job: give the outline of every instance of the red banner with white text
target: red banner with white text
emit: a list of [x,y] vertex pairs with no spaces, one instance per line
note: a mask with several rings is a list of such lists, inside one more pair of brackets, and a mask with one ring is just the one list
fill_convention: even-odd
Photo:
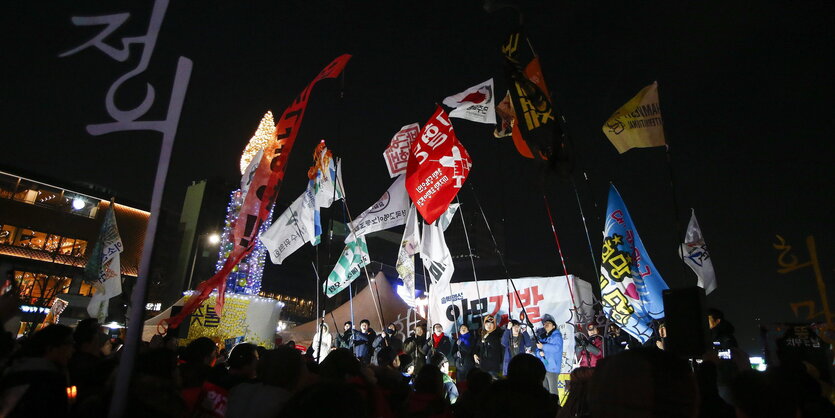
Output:
[[216,311],[221,314],[224,298],[226,277],[242,258],[251,252],[257,240],[257,234],[260,226],[269,216],[270,208],[274,203],[283,180],[286,165],[306,108],[310,93],[318,81],[339,76],[352,55],[344,54],[333,61],[309,84],[283,113],[276,123],[276,135],[265,148],[261,161],[255,173],[237,219],[234,224],[232,234],[233,249],[223,266],[213,277],[199,284],[196,289],[197,294],[189,300],[180,313],[168,321],[169,326],[175,328],[192,312],[206,300],[214,289],[218,289],[218,294]]
[[437,106],[435,113],[425,125],[417,139],[412,142],[406,176],[406,187],[409,195],[426,222],[431,223],[444,213],[461,188],[469,173],[472,163],[471,159],[466,150],[456,137],[448,115],[441,107]]

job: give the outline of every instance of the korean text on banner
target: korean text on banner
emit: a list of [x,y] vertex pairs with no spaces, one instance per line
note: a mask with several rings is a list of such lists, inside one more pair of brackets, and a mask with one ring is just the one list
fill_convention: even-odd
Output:
[[363,236],[370,233],[391,228],[405,224],[410,206],[409,198],[405,188],[405,176],[401,175],[394,182],[380,198],[372,206],[355,218],[350,227],[351,231],[345,241],[346,243],[354,240],[356,236]]
[[394,136],[391,140],[389,145],[385,150],[383,154],[390,176],[393,178],[406,172],[411,145],[420,133],[420,129],[419,124],[414,123],[402,127]]
[[323,285],[323,291],[328,298],[332,297],[344,289],[359,276],[362,268],[370,263],[370,257],[364,236],[347,244],[336,264]]
[[658,319],[664,317],[664,308],[662,294],[668,287],[652,262],[643,244],[626,207],[616,188],[612,185],[609,193],[605,224],[600,276],[601,302],[605,314],[625,331],[643,343],[651,337],[653,332],[650,323],[653,319]]
[[457,139],[448,116],[441,107],[437,106],[436,111],[424,127],[419,138],[413,142],[407,167],[406,188],[409,195],[426,222],[433,223],[444,212],[455,197],[469,174],[472,164],[472,160],[464,147]]
[[448,97],[443,100],[443,104],[454,109],[449,114],[450,117],[459,118],[481,123],[496,124],[496,115],[494,101],[494,97],[493,78],[472,87],[460,93]]
[[300,248],[306,243],[314,239],[314,199],[312,191],[309,187],[303,194],[299,196],[259,238],[267,249],[271,260],[275,264],[281,264],[287,257]]
[[623,153],[633,148],[638,148],[662,146],[666,144],[664,136],[663,121],[661,114],[657,89],[658,85],[655,81],[652,85],[647,86],[614,113],[606,122],[602,128],[603,132],[619,152]]
[[215,288],[218,292],[216,303],[218,310],[222,311],[225,289],[225,279],[242,258],[252,251],[260,225],[269,217],[271,207],[275,202],[279,190],[284,178],[285,168],[303,118],[312,88],[321,80],[338,77],[352,56],[344,54],[334,60],[317,75],[283,113],[276,126],[276,136],[267,146],[250,185],[250,191],[246,196],[232,232],[233,249],[221,268],[215,275],[197,286],[198,293],[186,303],[180,313],[168,320],[169,326],[176,328],[185,318],[206,300]]
[[508,293],[507,280],[480,280],[477,285],[474,281],[452,283],[450,289],[440,294],[431,291],[429,301],[429,316],[433,321],[441,324],[445,333],[457,332],[457,328],[461,323],[475,325],[480,323],[484,315],[493,315],[501,327],[511,319],[518,319],[523,306],[528,314],[531,322],[536,329],[542,328],[542,318],[547,314],[553,316],[563,337],[563,356],[561,369],[562,373],[570,373],[575,364],[574,347],[574,330],[577,323],[577,317],[572,315],[573,306],[568,286],[571,285],[580,310],[580,318],[590,318],[593,314],[592,285],[573,276],[560,277],[533,277],[513,279],[519,293],[517,297],[512,290]]

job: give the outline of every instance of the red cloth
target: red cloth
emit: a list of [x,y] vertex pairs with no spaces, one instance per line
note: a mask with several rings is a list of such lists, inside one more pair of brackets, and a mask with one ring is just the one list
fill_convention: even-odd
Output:
[[437,348],[441,340],[444,336],[445,335],[443,332],[439,335],[437,335],[433,332],[432,336],[433,342],[433,348]]

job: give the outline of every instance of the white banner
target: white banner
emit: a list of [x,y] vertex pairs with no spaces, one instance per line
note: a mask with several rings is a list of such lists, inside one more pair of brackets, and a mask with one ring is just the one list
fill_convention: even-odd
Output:
[[284,259],[315,237],[314,216],[314,199],[312,191],[309,187],[303,194],[299,196],[259,238],[267,249],[271,260],[275,264],[281,264]]
[[697,285],[705,289],[706,294],[710,294],[717,286],[716,276],[708,250],[693,209],[684,241],[680,246],[680,255],[683,261],[694,271],[697,276]]
[[554,277],[534,277],[512,279],[519,293],[517,298],[510,283],[506,280],[496,280],[473,282],[452,283],[445,292],[436,295],[433,288],[429,296],[429,323],[441,323],[446,334],[457,333],[457,327],[463,322],[470,326],[471,330],[479,329],[483,315],[489,314],[495,317],[499,326],[506,324],[510,318],[518,319],[523,305],[535,329],[542,328],[542,318],[546,314],[553,316],[563,337],[563,352],[562,373],[570,373],[575,364],[574,345],[574,332],[577,321],[576,315],[572,315],[572,302],[568,286],[571,282],[574,297],[583,318],[592,318],[592,289],[590,284],[573,276],[556,276]]
[[420,233],[418,227],[418,221],[416,208],[412,204],[409,209],[403,236],[398,254],[398,258],[396,264],[396,269],[405,286],[408,297],[403,299],[410,307],[416,307],[415,300],[415,273],[414,254],[419,251],[421,240]]
[[244,201],[245,197],[248,192],[249,188],[262,157],[263,157],[263,148],[253,157],[242,176],[240,185],[241,195],[241,201]]
[[449,113],[449,117],[459,118],[481,123],[496,124],[496,115],[494,103],[494,95],[493,80],[492,78],[482,83],[472,87],[462,92],[444,99],[443,104],[454,109]]
[[460,204],[451,204],[447,210],[432,225],[423,223],[423,235],[421,245],[421,258],[434,286],[441,292],[445,292],[451,279],[454,269],[454,265],[451,254],[445,241],[444,231],[448,228]]
[[416,122],[402,127],[394,136],[391,140],[389,145],[385,150],[383,154],[389,173],[392,178],[406,173],[407,165],[409,157],[409,151],[414,140],[420,134],[420,126]]
[[355,236],[363,236],[367,234],[405,224],[410,206],[410,200],[405,188],[405,175],[400,175],[377,202],[354,219],[350,226],[351,233],[345,238],[345,244],[355,240]]

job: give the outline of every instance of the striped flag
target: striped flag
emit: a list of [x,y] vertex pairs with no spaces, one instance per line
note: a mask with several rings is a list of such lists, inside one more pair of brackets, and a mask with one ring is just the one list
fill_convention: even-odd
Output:
[[345,288],[359,276],[362,268],[370,263],[370,258],[365,238],[361,236],[356,240],[349,242],[346,246],[324,285],[323,291],[328,297],[332,297]]

